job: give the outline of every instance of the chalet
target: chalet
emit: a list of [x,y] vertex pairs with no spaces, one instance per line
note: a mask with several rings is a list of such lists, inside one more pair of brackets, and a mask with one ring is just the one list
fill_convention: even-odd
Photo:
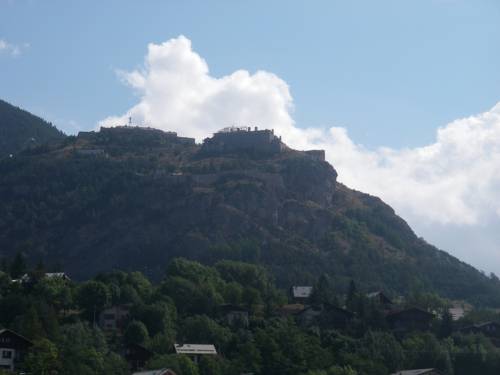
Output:
[[100,328],[105,331],[120,331],[124,329],[129,317],[130,313],[130,306],[126,305],[117,305],[106,309],[102,311],[99,315],[99,319],[98,323]]
[[5,369],[14,371],[18,365],[22,362],[29,348],[33,345],[31,341],[9,329],[0,329],[0,369]]
[[71,281],[70,277],[64,272],[53,272],[51,273],[45,273],[45,277],[51,279],[61,279],[65,281]]
[[318,321],[319,317],[322,315],[323,311],[323,306],[310,306],[306,307],[301,311],[296,314],[299,324],[303,326],[309,326]]
[[220,306],[219,307],[219,311],[223,316],[228,325],[233,326],[237,326],[248,327],[249,323],[249,314],[248,309],[237,305],[229,304],[225,304]]
[[465,311],[463,307],[452,307],[448,309],[448,311],[451,316],[453,321],[456,321],[464,317],[465,315]]
[[427,369],[423,369],[403,370],[399,371],[392,374],[390,375],[441,375],[441,374],[437,369],[433,368],[429,368]]
[[196,363],[198,363],[201,357],[205,355],[217,355],[217,352],[215,346],[210,344],[174,344],[175,354],[183,354],[189,356]]
[[[71,281],[70,277],[65,273],[63,272],[56,272],[52,273],[45,273],[40,277],[51,279],[60,279],[66,281]],[[31,276],[27,273],[23,275],[18,279],[13,279],[12,282],[17,283],[21,283],[26,284],[24,283],[29,283],[33,281]]]
[[282,317],[286,317],[293,316],[297,315],[305,309],[305,306],[302,304],[285,304],[287,305],[283,305],[276,310],[277,314]]
[[485,322],[464,327],[460,331],[461,333],[468,334],[472,333],[473,334],[478,334],[480,333],[488,337],[493,338],[500,338],[500,324],[496,322],[488,321],[490,322]]
[[137,372],[135,372],[131,375],[176,375],[176,374],[173,370],[169,369],[156,369],[158,370],[153,370]]
[[124,357],[127,362],[132,370],[139,370],[145,367],[146,362],[153,356],[152,352],[144,347],[138,344],[126,344],[124,351]]
[[391,309],[393,304],[393,302],[381,291],[377,291],[375,292],[369,293],[366,295],[368,299],[374,301],[384,308],[387,309]]
[[294,302],[299,303],[303,303],[307,302],[311,295],[313,290],[313,286],[292,286],[291,291],[291,297]]
[[322,325],[337,329],[344,329],[347,325],[354,317],[354,313],[343,308],[328,304],[324,304],[324,311],[321,316],[320,321]]
[[387,321],[392,329],[400,332],[418,330],[428,330],[430,326],[430,323],[434,316],[433,314],[418,308],[411,308],[403,310],[396,311],[389,313],[386,317]]

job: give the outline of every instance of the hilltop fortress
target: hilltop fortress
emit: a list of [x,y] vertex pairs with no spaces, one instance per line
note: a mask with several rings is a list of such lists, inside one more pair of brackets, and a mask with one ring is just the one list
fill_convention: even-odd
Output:
[[203,143],[202,150],[208,153],[229,153],[241,151],[253,152],[254,153],[275,154],[285,151],[288,147],[281,141],[281,137],[274,136],[274,130],[259,130],[256,126],[253,131],[250,127],[227,127],[213,134],[213,138],[206,138]]
[[[233,127],[225,128],[215,133],[211,137],[204,139],[200,152],[207,155],[218,155],[244,153],[257,156],[262,155],[272,156],[292,150],[286,144],[282,142],[281,137],[275,135],[274,130],[264,129],[260,130],[256,127]],[[85,142],[103,145],[141,146],[152,147],[169,147],[169,145],[179,145],[196,146],[195,138],[179,137],[176,132],[166,131],[148,127],[126,125],[113,127],[101,127],[100,131],[79,132],[78,139]],[[302,151],[312,158],[323,161],[325,160],[325,150]],[[80,154],[88,150],[80,150]]]
[[[220,154],[244,152],[255,154],[262,154],[269,155],[278,154],[286,151],[291,150],[286,144],[282,142],[281,137],[276,136],[273,129],[269,130],[268,129],[260,130],[255,126],[253,131],[251,127],[227,127],[213,134],[212,138],[206,138],[203,143],[202,148],[203,152],[211,154]],[[304,152],[317,160],[325,161],[325,154],[324,150],[312,150]]]

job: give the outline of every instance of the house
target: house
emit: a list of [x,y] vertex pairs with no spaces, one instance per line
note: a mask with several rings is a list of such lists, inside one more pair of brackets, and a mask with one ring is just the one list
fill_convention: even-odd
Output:
[[142,346],[138,344],[126,344],[124,351],[124,357],[127,362],[132,370],[138,370],[144,368],[146,362],[154,355],[151,351]]
[[313,290],[313,286],[292,286],[291,291],[291,297],[294,302],[299,303],[303,303],[307,302],[311,295]]
[[11,330],[7,329],[0,329],[0,369],[5,369],[13,371],[23,360],[28,350],[33,344],[31,341]]
[[175,354],[184,354],[192,358],[195,363],[198,363],[202,355],[217,355],[217,352],[215,346],[210,344],[174,344]]
[[369,293],[366,295],[368,299],[374,301],[384,308],[387,309],[391,309],[393,302],[381,291],[374,291],[376,292]]
[[45,273],[45,277],[51,279],[61,279],[65,281],[71,281],[70,277],[64,272],[54,272],[52,273]]
[[465,311],[463,307],[452,307],[448,309],[448,311],[451,316],[453,321],[456,321],[464,317],[465,315]]
[[156,370],[153,370],[137,372],[135,372],[131,375],[177,375],[173,370],[169,369],[160,369]]
[[249,323],[249,314],[248,309],[237,305],[229,304],[225,304],[220,306],[219,307],[219,311],[224,317],[228,325],[233,326],[239,326],[248,327]]
[[493,338],[500,338],[500,324],[496,322],[490,321],[489,322],[485,322],[464,327],[460,331],[461,333],[468,334],[478,334],[480,333],[488,337]]
[[294,316],[298,314],[304,310],[305,306],[302,304],[285,304],[287,305],[283,305],[276,310],[277,314],[282,317]]
[[396,372],[390,375],[441,375],[441,374],[437,369],[431,368],[427,368],[429,369],[419,369],[407,370],[403,370]]
[[[70,277],[64,272],[55,272],[53,273],[46,273],[42,274],[42,275],[38,274],[38,277],[42,278],[55,279],[60,279],[66,281],[71,281]],[[22,283],[24,284],[29,283],[33,281],[31,276],[27,272],[18,279],[13,279],[12,282],[15,283]],[[37,278],[36,274],[33,279],[37,280]]]
[[99,315],[99,321],[98,323],[100,328],[105,331],[110,331],[123,330],[128,320],[130,313],[130,305],[117,305],[106,309],[102,311]]
[[299,323],[303,326],[309,326],[314,323],[316,323],[321,326],[338,329],[342,329],[354,318],[354,313],[339,307],[329,304],[323,304],[318,306],[310,306],[306,307],[301,311],[296,314]]
[[303,326],[309,326],[318,321],[319,317],[322,315],[323,311],[323,306],[308,306],[296,314],[299,324]]
[[408,309],[391,312],[386,316],[387,321],[392,329],[395,331],[429,330],[431,320],[435,317],[433,314],[418,308],[410,308]]
[[337,329],[344,329],[354,317],[354,313],[350,311],[340,307],[329,304],[325,304],[323,313],[320,318],[320,324],[326,327],[329,327]]

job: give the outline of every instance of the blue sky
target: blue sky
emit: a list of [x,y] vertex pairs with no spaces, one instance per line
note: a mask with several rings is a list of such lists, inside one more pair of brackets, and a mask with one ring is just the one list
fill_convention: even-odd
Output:
[[191,39],[194,49],[209,62],[212,75],[219,76],[244,68],[252,72],[262,69],[275,73],[289,84],[295,105],[294,118],[299,126],[345,126],[355,140],[369,147],[385,146],[400,147],[423,145],[433,139],[436,128],[456,118],[484,111],[495,104],[500,96],[500,3],[494,0],[333,1],[72,1],[0,0],[0,38],[14,44],[30,43],[28,48],[15,58],[0,55],[0,97],[45,116],[67,131],[75,131],[69,124],[73,120],[82,129],[94,127],[99,119],[124,110],[134,102],[133,93],[122,86],[115,74],[115,69],[132,69],[141,63],[149,42],[159,43],[182,34]]
[[138,1],[0,0],[0,97],[47,119],[69,133],[122,122],[130,115],[149,125],[200,138],[234,121],[243,124],[256,123],[275,128],[288,144],[296,148],[325,148],[328,159],[339,172],[339,180],[356,189],[382,197],[424,238],[479,268],[500,274],[500,160],[500,4],[499,0],[257,1]]

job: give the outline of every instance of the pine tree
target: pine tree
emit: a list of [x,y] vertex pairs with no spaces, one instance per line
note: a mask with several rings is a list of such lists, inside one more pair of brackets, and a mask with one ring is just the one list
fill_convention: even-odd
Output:
[[21,277],[26,273],[27,267],[26,260],[22,253],[18,252],[15,257],[11,265],[10,270],[11,277],[14,279],[17,279]]

